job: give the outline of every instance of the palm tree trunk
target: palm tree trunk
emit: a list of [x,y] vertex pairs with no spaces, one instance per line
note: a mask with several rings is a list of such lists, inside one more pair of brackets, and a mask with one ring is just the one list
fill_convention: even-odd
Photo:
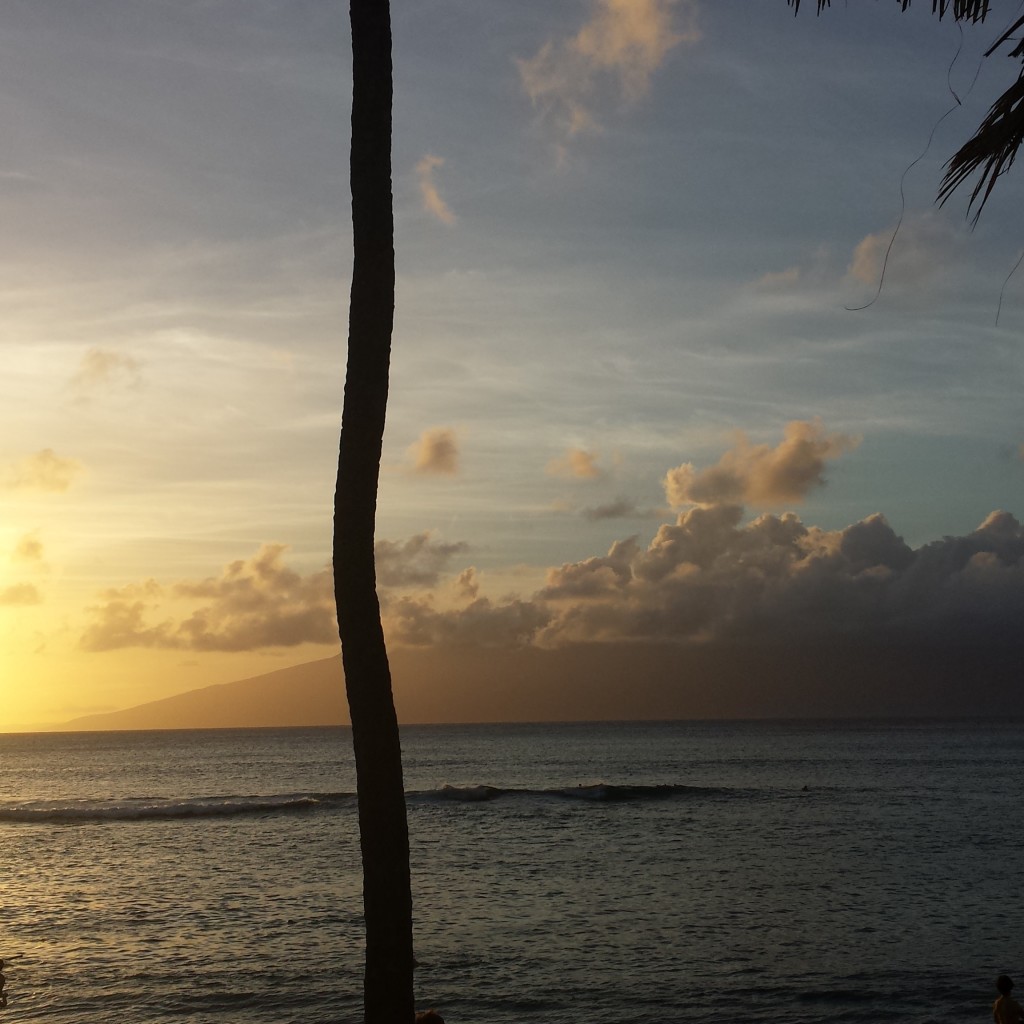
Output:
[[399,735],[377,595],[373,551],[378,478],[387,400],[395,275],[391,178],[391,124],[392,76],[389,0],[350,0],[353,51],[353,84],[351,177],[354,253],[347,369],[335,504],[334,557],[335,593],[356,765],[366,933],[365,1024],[410,1024],[414,1018],[413,987],[412,918],[408,835]]

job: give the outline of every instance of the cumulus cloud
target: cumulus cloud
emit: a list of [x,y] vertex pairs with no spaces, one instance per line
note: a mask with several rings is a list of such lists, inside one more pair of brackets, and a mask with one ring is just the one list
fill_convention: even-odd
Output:
[[14,607],[35,605],[41,603],[41,597],[37,588],[33,584],[19,583],[0,589],[0,607]]
[[[332,572],[329,566],[305,576],[285,564],[286,545],[268,542],[250,558],[230,562],[217,576],[164,583],[151,579],[103,591],[97,604],[88,609],[91,621],[78,640],[82,649],[95,652],[137,647],[200,651],[244,651],[312,643],[337,644],[337,635]],[[465,542],[445,543],[435,540],[430,533],[422,533],[401,541],[378,540],[374,546],[378,585],[388,591],[414,591],[438,585],[453,557],[468,550]],[[464,569],[455,580],[453,591],[460,601],[477,601],[479,586],[475,568]],[[417,601],[406,595],[385,597],[381,605],[409,600],[411,608]]]
[[403,595],[383,605],[388,639],[398,645],[515,646],[551,649],[583,644],[668,644],[695,647],[759,644],[801,650],[807,645],[930,651],[955,647],[980,653],[1024,649],[1019,627],[1024,615],[1024,529],[1011,513],[994,512],[967,536],[947,537],[913,550],[879,513],[835,531],[804,524],[796,513],[764,514],[746,523],[740,506],[694,506],[660,527],[646,546],[635,536],[614,542],[606,554],[549,568],[544,586],[527,599],[512,595],[497,601],[470,595],[465,606],[441,607],[433,595]]
[[1024,529],[1007,513],[993,513],[968,537],[946,538],[912,551],[879,514],[835,532],[805,526],[795,514],[764,515],[743,527],[738,508],[695,508],[679,516],[677,523],[662,526],[646,550],[613,548],[606,559],[583,562],[552,571],[541,599],[561,609],[538,640],[543,643],[616,638],[685,640],[736,639],[912,633],[938,638],[952,630],[963,633],[968,623],[1009,637],[1018,635],[1013,623],[1024,610]]
[[599,128],[594,108],[603,102],[609,92],[632,104],[647,92],[652,75],[661,67],[670,51],[681,43],[694,43],[701,37],[697,25],[697,7],[694,0],[593,0],[591,17],[570,39],[548,40],[532,58],[517,61],[522,85],[535,107],[567,138]]
[[86,651],[106,651],[130,647],[181,649],[199,651],[237,651],[294,646],[305,643],[337,643],[331,568],[303,576],[284,564],[285,544],[264,544],[252,558],[231,562],[218,576],[197,580],[181,580],[165,586],[153,580],[104,591],[101,603],[89,609],[93,621],[80,637],[80,646]]
[[457,474],[459,469],[459,450],[456,432],[450,428],[436,427],[424,431],[419,438],[408,450],[408,454],[412,461],[414,472],[429,475],[443,475],[452,476]]
[[569,448],[563,456],[553,459],[547,464],[546,471],[549,475],[575,479],[596,479],[603,475],[597,464],[597,454],[580,448]]
[[409,646],[444,645],[486,647],[514,647],[528,643],[548,620],[548,612],[537,603],[511,598],[496,604],[484,596],[477,598],[464,607],[444,610],[437,609],[429,599],[405,596],[386,604],[383,610],[388,640],[397,644]]
[[140,387],[142,379],[140,363],[132,357],[125,354],[96,347],[92,347],[85,353],[76,372],[70,382],[71,389],[79,399],[86,399],[99,389],[106,388],[119,384],[132,389]]
[[416,170],[422,202],[424,209],[446,225],[453,225],[456,219],[454,214],[440,195],[434,177],[434,172],[445,164],[444,159],[435,155],[427,154],[417,163]]
[[447,544],[434,541],[430,532],[423,532],[398,543],[382,539],[377,540],[374,547],[377,582],[382,587],[428,587],[436,585],[451,558],[468,550],[468,546],[461,542]]
[[689,461],[667,472],[663,486],[669,503],[674,507],[689,505],[752,505],[764,508],[801,501],[812,488],[823,484],[825,463],[857,447],[860,438],[835,433],[826,434],[820,420],[797,421],[786,424],[783,441],[773,448],[763,444],[754,446],[742,432],[734,447],[725,453],[716,465],[699,470]]
[[7,489],[37,491],[56,493],[66,492],[83,469],[82,464],[76,460],[58,455],[49,447],[21,460],[9,470],[4,485]]

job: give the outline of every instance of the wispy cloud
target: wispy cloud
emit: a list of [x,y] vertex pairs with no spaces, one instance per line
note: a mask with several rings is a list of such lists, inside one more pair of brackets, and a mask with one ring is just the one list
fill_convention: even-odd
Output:
[[609,94],[633,104],[647,93],[652,75],[661,67],[670,51],[681,43],[693,43],[700,39],[695,0],[594,0],[591,17],[572,38],[546,41],[533,57],[517,61],[522,86],[535,106],[564,139],[599,128],[597,110]]
[[444,165],[444,159],[435,155],[427,154],[417,163],[416,170],[422,202],[424,209],[446,225],[451,225],[455,223],[456,219],[455,215],[440,195],[435,179],[435,171]]
[[40,563],[43,558],[43,545],[36,531],[21,536],[16,544],[11,556],[13,561],[33,563]]
[[22,583],[9,586],[5,588],[0,588],[0,607],[18,607],[35,605],[41,603],[42,598],[37,588],[33,584]]
[[76,372],[70,380],[70,387],[78,400],[88,399],[98,390],[120,385],[132,389],[140,388],[142,382],[141,365],[136,359],[124,353],[93,347],[85,353]]
[[569,448],[565,454],[548,462],[546,469],[547,475],[576,479],[596,479],[602,476],[602,470],[597,466],[598,454],[581,448]]
[[663,510],[641,507],[635,502],[625,497],[621,497],[597,506],[583,508],[580,514],[586,519],[592,521],[599,521],[617,519],[646,519],[655,518],[663,514]]
[[898,229],[888,229],[867,235],[855,246],[847,270],[847,277],[851,282],[878,288],[919,289],[932,284],[953,264],[954,258],[965,246],[966,231],[936,212],[905,217]]
[[82,464],[76,460],[58,455],[49,447],[21,460],[8,471],[2,486],[8,489],[62,493],[67,491],[83,469]]
[[668,471],[664,479],[665,494],[674,508],[692,504],[709,506],[750,504],[761,507],[770,507],[802,500],[812,488],[823,484],[825,463],[857,447],[861,439],[837,433],[826,434],[820,421],[796,421],[787,424],[783,441],[773,448],[765,444],[755,445],[741,432],[732,450],[726,452],[714,466],[698,470],[690,461]]
[[798,286],[803,280],[803,270],[798,266],[794,266],[781,271],[767,272],[755,281],[755,287],[766,291],[787,290]]

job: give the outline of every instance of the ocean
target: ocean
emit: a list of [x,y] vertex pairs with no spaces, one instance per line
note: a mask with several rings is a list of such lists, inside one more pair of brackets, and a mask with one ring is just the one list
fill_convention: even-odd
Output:
[[[989,1019],[996,974],[1021,971],[1024,960],[1019,898],[1023,867],[1024,725],[968,722],[703,722],[409,727],[403,729],[415,899],[418,1006],[438,1008],[450,1024],[724,1022],[958,1022]],[[360,1021],[362,931],[356,813],[349,733],[344,728],[0,735],[0,957],[7,958],[8,1019],[73,1024],[185,1021],[207,1024],[334,1024]]]

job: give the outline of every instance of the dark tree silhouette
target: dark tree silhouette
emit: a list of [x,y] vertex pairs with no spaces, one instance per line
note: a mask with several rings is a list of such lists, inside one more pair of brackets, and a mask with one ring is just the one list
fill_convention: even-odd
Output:
[[[1008,56],[1023,63],[1018,78],[995,102],[973,136],[948,160],[938,192],[939,203],[944,203],[957,188],[977,173],[979,177],[971,194],[967,209],[975,208],[973,220],[976,223],[1000,176],[1009,170],[1024,139],[1024,41],[1013,39],[1024,26],[1024,14],[1012,21],[985,53],[986,59],[1003,47],[1008,47]],[[983,23],[991,12],[989,0],[932,0],[932,12],[941,19],[948,13],[958,22]],[[817,0],[818,14],[831,5],[829,0]],[[786,0],[797,14],[802,0]],[[911,0],[897,0],[904,12],[911,6]]]
[[366,941],[364,1008],[366,1024],[410,1024],[414,1018],[412,916],[408,834],[399,734],[376,588],[374,538],[378,479],[386,410],[394,303],[395,266],[391,166],[392,71],[389,0],[350,0],[353,59],[352,135],[350,164],[354,257],[350,302],[348,355],[335,501],[333,558],[335,594],[356,765]]

